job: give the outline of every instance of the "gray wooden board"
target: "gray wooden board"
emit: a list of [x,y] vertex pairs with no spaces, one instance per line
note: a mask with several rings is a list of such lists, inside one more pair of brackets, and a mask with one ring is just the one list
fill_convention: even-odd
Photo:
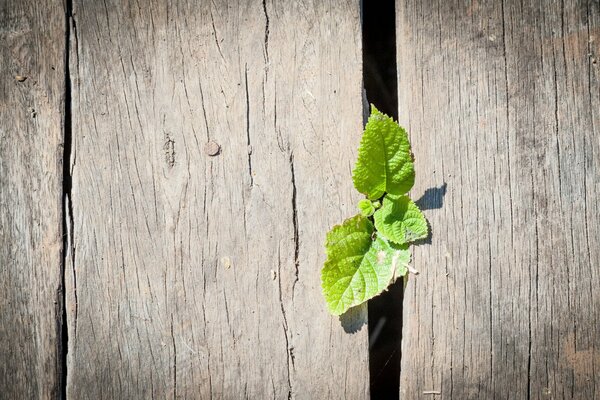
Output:
[[[210,1],[145,2],[108,0],[104,2],[75,0],[70,69],[73,86],[73,203],[72,268],[67,272],[69,337],[67,392],[70,398],[279,398],[366,398],[368,394],[368,359],[367,328],[347,334],[338,319],[328,315],[320,290],[320,270],[324,257],[323,241],[328,228],[356,212],[354,204],[359,198],[352,187],[350,171],[362,129],[362,71],[359,2],[242,2]],[[220,154],[210,157],[204,149],[209,140],[220,144]],[[358,322],[367,322],[365,309],[357,313]]]
[[[412,193],[417,198],[426,193],[423,202],[433,230],[431,244],[416,248],[414,265],[422,273],[409,279],[405,294],[400,397],[404,398],[503,399],[592,399],[600,397],[600,245],[600,210],[598,201],[600,173],[600,3],[596,1],[444,1],[428,2],[397,0],[397,30],[400,122],[410,129],[417,169],[417,183]],[[446,185],[446,190],[428,190]]]
[[62,303],[61,280],[62,222],[62,179],[64,87],[65,21],[62,1],[25,1],[15,2],[0,0],[0,397],[8,399],[41,399],[58,398],[60,389]]

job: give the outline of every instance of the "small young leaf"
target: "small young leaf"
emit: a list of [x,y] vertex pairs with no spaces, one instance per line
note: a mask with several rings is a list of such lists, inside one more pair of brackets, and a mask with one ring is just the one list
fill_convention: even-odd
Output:
[[396,196],[388,195],[384,198],[382,207],[374,213],[374,218],[376,229],[389,240],[400,245],[407,244],[416,240],[428,237],[428,226],[425,217],[414,202],[412,202],[408,196]]
[[352,307],[360,304],[375,296],[385,290],[394,277],[405,274],[410,255],[407,246],[399,246],[389,242],[381,237],[372,238],[374,230],[373,224],[366,218],[361,215],[357,215],[334,227],[327,235],[326,244],[327,258],[321,276],[323,293],[330,312],[335,315],[340,315]]
[[363,199],[359,201],[358,206],[362,216],[367,217],[369,217],[373,215],[375,211],[375,208],[374,203],[367,199]]
[[411,148],[406,131],[402,128],[388,116],[380,112],[372,105],[372,110],[364,131],[358,151],[358,160],[353,172],[353,180],[355,188],[372,200],[378,199],[385,193],[400,195],[407,193],[413,186],[415,177],[414,166],[412,161]]

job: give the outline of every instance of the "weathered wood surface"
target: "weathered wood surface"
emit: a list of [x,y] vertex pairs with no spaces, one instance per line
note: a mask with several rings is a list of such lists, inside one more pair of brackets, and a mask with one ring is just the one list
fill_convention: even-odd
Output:
[[592,399],[600,397],[600,268],[600,210],[598,204],[600,172],[600,3],[596,1],[518,1],[428,2],[397,0],[397,25],[400,122],[409,127],[417,162],[417,184],[413,192],[418,198],[426,189],[447,184],[447,194],[442,198],[441,191],[430,191],[423,202],[426,208],[444,206],[426,211],[433,229],[432,243],[415,249],[415,267],[422,273],[410,279],[405,294],[401,382],[402,399],[420,398],[428,390],[442,393],[423,397],[451,399],[571,399]]
[[62,1],[29,1],[13,2],[0,0],[0,397],[8,399],[46,399],[58,397],[60,388],[62,300],[61,287],[62,213],[62,158],[64,94],[65,19]]
[[[350,169],[362,128],[360,23],[358,2],[243,2],[209,1],[145,2],[109,0],[102,2],[74,0],[70,74],[73,84],[73,205],[72,268],[67,274],[69,337],[67,392],[70,398],[258,398],[365,398],[368,394],[367,328],[350,335],[327,313],[320,292],[320,270],[324,257],[322,246],[326,229],[354,212]],[[220,154],[209,157],[205,147],[210,140],[220,144]],[[357,317],[365,322],[365,311]]]

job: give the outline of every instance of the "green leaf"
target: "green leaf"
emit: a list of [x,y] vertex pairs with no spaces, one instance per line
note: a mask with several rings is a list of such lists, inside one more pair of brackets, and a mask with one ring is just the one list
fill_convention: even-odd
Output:
[[424,216],[416,204],[407,196],[396,196],[388,195],[384,198],[382,207],[374,213],[374,218],[376,229],[388,239],[395,243],[400,245],[409,243],[428,237],[428,226]]
[[[398,245],[388,241],[389,245],[395,250],[395,252],[392,257],[392,264],[394,275],[393,275],[391,283],[394,283],[398,277],[406,275],[410,271],[409,265],[411,258],[411,254],[407,244],[403,245]],[[387,240],[381,235],[382,240]]]
[[362,216],[367,217],[369,217],[373,215],[375,211],[375,208],[374,203],[367,199],[364,199],[359,201],[358,206]]
[[391,243],[381,236],[373,239],[374,226],[367,218],[361,215],[357,215],[336,226],[327,234],[326,243],[327,259],[321,273],[322,289],[330,312],[335,315],[340,315],[352,307],[360,304],[377,295],[387,288],[396,276],[404,275],[411,256],[406,246],[399,246]]
[[355,188],[372,200],[380,198],[385,193],[400,195],[407,193],[414,184],[415,174],[410,145],[406,131],[388,116],[380,112],[372,104],[372,110],[364,131],[358,151],[358,160],[353,172],[353,180]]

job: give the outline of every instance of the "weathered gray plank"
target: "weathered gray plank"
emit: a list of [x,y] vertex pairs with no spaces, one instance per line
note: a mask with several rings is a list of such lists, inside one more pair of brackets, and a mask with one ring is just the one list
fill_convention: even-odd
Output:
[[[329,227],[354,212],[350,170],[362,125],[359,3],[351,0],[328,5],[317,1],[285,2],[144,2],[109,0],[102,2],[74,1],[75,45],[72,56],[74,156],[73,161],[73,271],[67,275],[69,288],[69,324],[68,395],[73,398],[149,398],[171,396],[182,398],[365,398],[368,393],[367,329],[349,335],[326,311],[319,287],[324,235]],[[221,145],[220,155],[210,157],[204,148],[210,140]]]
[[[405,293],[401,385],[401,398],[414,399],[431,390],[442,392],[437,398],[472,399],[597,398],[600,392],[600,296],[596,290],[600,285],[599,167],[600,163],[600,31],[600,5],[598,1],[449,1],[427,2],[397,0],[397,19],[400,122],[410,128],[417,165],[416,198],[430,187],[448,184],[442,208],[426,211],[433,228],[432,243],[415,250],[415,266],[422,274],[410,279]],[[440,195],[428,196],[423,203],[431,207],[442,200]]]
[[14,2],[1,0],[0,5],[0,397],[10,399],[57,398],[60,389],[62,298],[61,286],[62,214],[62,164],[65,33],[65,22],[62,1],[26,1]]

